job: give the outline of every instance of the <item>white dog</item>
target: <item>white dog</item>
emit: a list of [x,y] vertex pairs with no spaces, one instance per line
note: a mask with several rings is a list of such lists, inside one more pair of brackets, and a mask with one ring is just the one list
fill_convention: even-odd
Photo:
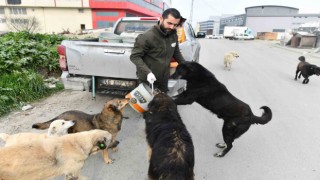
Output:
[[67,180],[74,180],[80,178],[80,171],[89,155],[93,154],[108,147],[111,141],[112,136],[108,131],[100,130],[93,130],[89,131],[85,131],[77,133],[62,135],[64,136],[46,138],[39,141],[31,141],[27,144],[16,144],[6,147],[0,149],[0,180],[42,180],[52,178],[63,175],[65,175]]
[[239,57],[238,53],[234,51],[233,51],[226,53],[224,56],[224,69],[228,69],[230,71],[231,69],[231,65],[233,61],[234,60]]
[[46,134],[34,133],[27,133],[29,132],[14,134],[10,135],[5,133],[0,133],[0,138],[6,142],[4,147],[9,146],[15,144],[27,143],[31,141],[44,139],[48,137],[59,136],[63,135],[68,134],[67,130],[75,124],[75,122],[73,121],[66,121],[61,119],[57,119],[59,120],[56,120],[51,123],[47,133]]

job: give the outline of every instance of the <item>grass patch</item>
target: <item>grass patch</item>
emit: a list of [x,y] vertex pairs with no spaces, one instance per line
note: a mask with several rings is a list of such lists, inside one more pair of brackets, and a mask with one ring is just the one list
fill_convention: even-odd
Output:
[[0,37],[0,117],[15,109],[20,108],[28,103],[35,101],[48,96],[55,92],[62,90],[64,85],[60,84],[57,84],[56,88],[51,89],[46,86],[46,82],[44,82],[44,77],[47,77],[53,74],[61,74],[58,61],[59,56],[57,52],[57,45],[66,38],[60,35],[38,34],[33,34],[26,32],[12,32]]
[[56,88],[51,89],[47,87],[42,76],[37,73],[33,71],[26,71],[20,72],[16,71],[10,74],[2,75],[0,78],[0,116],[4,115],[15,109],[20,108],[30,102],[32,102],[42,98],[50,95],[63,89],[63,85],[59,83],[57,84]]

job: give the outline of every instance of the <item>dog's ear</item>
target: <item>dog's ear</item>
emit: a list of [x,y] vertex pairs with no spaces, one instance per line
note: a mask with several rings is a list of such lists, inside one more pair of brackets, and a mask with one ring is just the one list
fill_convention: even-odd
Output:
[[194,67],[192,63],[185,63],[185,67],[189,70],[191,71],[195,71]]
[[113,105],[114,104],[109,104],[107,109],[110,111],[114,111],[112,112],[117,111],[118,111],[118,110],[117,106]]

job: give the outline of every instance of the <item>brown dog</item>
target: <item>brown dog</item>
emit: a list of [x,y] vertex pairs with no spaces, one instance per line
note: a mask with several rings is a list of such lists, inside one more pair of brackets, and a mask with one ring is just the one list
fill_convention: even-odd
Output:
[[113,152],[117,151],[116,145],[120,142],[116,141],[116,137],[118,133],[121,129],[122,119],[123,117],[122,112],[124,108],[128,103],[130,99],[114,99],[106,102],[103,109],[101,113],[91,115],[83,112],[74,110],[65,112],[50,120],[46,122],[33,124],[31,128],[42,129],[47,129],[52,121],[56,119],[73,120],[75,121],[75,125],[73,127],[69,128],[68,133],[73,133],[95,129],[99,129],[109,131],[112,135],[112,141],[109,147],[103,151],[104,162],[108,164],[113,162],[109,157],[108,149],[112,148]]
[[64,135],[59,137],[52,137],[37,141],[32,141],[21,144],[17,144],[2,148],[0,148],[0,180],[41,180],[51,178],[62,175],[65,175],[67,180],[79,179],[80,171],[89,155],[97,152],[107,147],[111,141],[112,136],[109,132],[102,130],[92,130],[78,133]]

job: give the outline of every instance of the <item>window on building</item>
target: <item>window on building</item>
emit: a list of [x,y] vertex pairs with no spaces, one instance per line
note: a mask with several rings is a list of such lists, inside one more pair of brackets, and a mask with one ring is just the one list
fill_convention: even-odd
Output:
[[161,0],[150,0],[150,3],[157,6],[157,7],[161,7],[159,6],[164,2]]
[[285,29],[273,29],[272,33],[273,32],[285,32]]
[[114,22],[102,21],[97,21],[97,27],[100,28],[106,28],[113,27],[114,26]]
[[80,13],[84,13],[84,9],[78,9],[79,14]]
[[7,3],[10,4],[21,4],[21,0],[7,0]]
[[30,21],[28,19],[14,18],[16,19],[11,19],[11,23],[20,24],[26,24]]
[[15,15],[23,14],[27,14],[26,9],[27,8],[10,8],[10,14],[17,14]]
[[0,23],[6,23],[6,19],[2,18],[1,20],[0,18]]
[[111,16],[113,16],[118,17],[119,15],[119,13],[117,12],[96,12],[96,16],[108,16],[106,17]]
[[80,26],[81,30],[85,30],[86,28],[85,29],[85,24],[81,24]]
[[129,13],[126,13],[126,17],[137,17],[137,15]]
[[4,14],[4,8],[0,8],[0,14]]

